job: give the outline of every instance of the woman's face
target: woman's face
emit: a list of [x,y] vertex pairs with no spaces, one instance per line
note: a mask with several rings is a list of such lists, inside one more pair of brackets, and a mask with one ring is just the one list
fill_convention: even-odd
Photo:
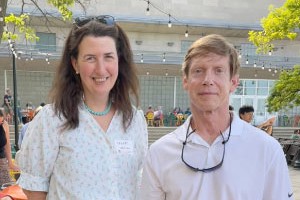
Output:
[[79,50],[78,59],[72,58],[72,64],[74,69],[79,75],[83,86],[84,94],[86,99],[99,99],[108,98],[109,94],[115,83],[117,79],[118,75],[118,57],[117,53],[116,44],[113,38],[106,36],[101,37],[89,36],[85,36],[81,42],[78,49]]

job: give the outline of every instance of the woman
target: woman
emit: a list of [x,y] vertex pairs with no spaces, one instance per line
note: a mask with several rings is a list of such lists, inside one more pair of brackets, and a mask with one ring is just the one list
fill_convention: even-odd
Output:
[[6,183],[8,183],[12,181],[9,174],[9,169],[11,169],[15,171],[18,171],[18,167],[13,164],[11,154],[10,136],[9,133],[9,127],[8,123],[4,120],[4,115],[2,110],[0,108],[0,186],[1,186]]
[[17,159],[22,171],[19,182],[29,199],[111,199],[134,200],[136,196],[142,163],[147,149],[147,127],[143,113],[132,106],[131,101],[138,103],[138,80],[136,70],[133,64],[133,57],[128,38],[120,27],[116,24],[112,16],[100,16],[91,18],[77,18],[67,39],[60,64],[57,71],[53,87],[51,92],[52,104],[45,106],[29,125],[21,149],[17,155]]

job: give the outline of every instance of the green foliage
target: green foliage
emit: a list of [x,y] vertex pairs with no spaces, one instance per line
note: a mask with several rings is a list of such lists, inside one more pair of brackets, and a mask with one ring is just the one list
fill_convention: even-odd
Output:
[[[29,18],[30,17],[26,14],[23,14],[19,16],[15,16],[14,14],[10,14],[9,16],[5,17],[5,23],[8,24],[13,24],[20,34],[21,33],[25,34],[25,36],[26,40],[31,41],[38,40],[38,36],[37,38],[33,28],[27,26],[26,22]],[[12,31],[7,30],[9,31],[3,31],[3,37],[1,37],[5,40],[11,39],[12,40],[17,40],[18,38],[18,34]]]
[[279,80],[275,83],[267,100],[267,104],[268,110],[269,112],[278,111],[282,109],[288,108],[292,108],[296,106],[300,105],[300,65],[295,65],[297,66],[294,66],[293,70],[283,71],[280,75]]
[[68,8],[74,5],[74,0],[48,0],[48,2],[51,6],[52,5],[57,8],[60,13],[61,13],[63,20],[71,20],[72,18],[72,10],[71,12]]
[[272,41],[277,40],[287,39],[294,40],[297,36],[296,28],[300,28],[300,0],[287,0],[283,6],[279,8],[275,8],[271,5],[269,8],[269,15],[261,20],[261,24],[263,28],[263,31],[249,31],[249,41],[253,42],[253,44],[257,46],[257,53],[266,53],[273,49]]
[[[19,16],[15,16],[14,14],[10,14],[10,15],[5,17],[5,23],[8,24],[12,24],[14,28],[13,27],[13,31],[4,31],[2,37],[2,39],[7,40],[9,39],[14,40],[18,40],[19,38],[18,34],[24,34],[27,41],[35,41],[39,39],[36,35],[35,31],[32,27],[28,26],[29,17],[30,16],[26,14],[22,14]],[[74,5],[74,0],[48,0],[48,4],[52,5],[57,8],[60,13],[61,13],[63,21],[64,20],[71,20],[72,18],[72,11],[68,8]],[[17,32],[14,31],[17,30]]]

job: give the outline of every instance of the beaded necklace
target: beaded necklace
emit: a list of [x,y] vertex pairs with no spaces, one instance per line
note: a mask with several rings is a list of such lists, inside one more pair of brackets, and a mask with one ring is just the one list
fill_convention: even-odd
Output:
[[89,108],[84,102],[84,105],[88,112],[93,115],[99,116],[103,116],[109,113],[109,112],[111,108],[112,102],[110,99],[109,102],[107,106],[104,111],[100,112],[97,112],[90,109],[92,108]]

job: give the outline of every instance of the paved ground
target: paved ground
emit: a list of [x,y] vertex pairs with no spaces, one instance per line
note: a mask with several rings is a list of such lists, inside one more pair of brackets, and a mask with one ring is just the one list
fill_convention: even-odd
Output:
[[297,168],[289,167],[291,181],[292,181],[294,196],[294,200],[300,200],[300,168]]

